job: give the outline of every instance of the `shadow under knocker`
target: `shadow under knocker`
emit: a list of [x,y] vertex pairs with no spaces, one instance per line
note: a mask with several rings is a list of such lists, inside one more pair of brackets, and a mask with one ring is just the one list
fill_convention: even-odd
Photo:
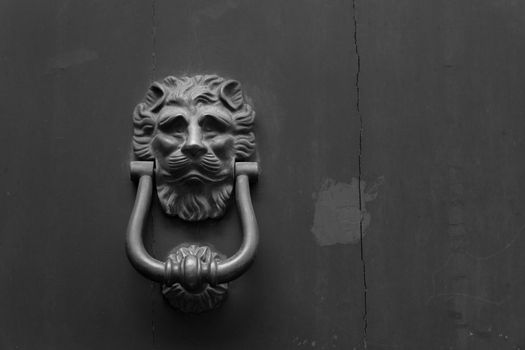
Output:
[[[255,114],[250,104],[246,102],[238,82],[213,75],[199,75],[182,78],[169,77],[152,85],[143,102],[136,107],[133,117],[134,125],[133,147],[136,160],[130,163],[131,178],[138,181],[138,188],[127,231],[126,250],[130,262],[146,278],[162,283],[162,292],[171,305],[185,312],[202,312],[218,306],[226,296],[228,282],[243,274],[254,259],[258,243],[258,230],[250,194],[250,181],[256,181],[259,172],[257,162],[249,161],[255,150],[255,137],[252,130]],[[231,193],[235,188],[235,196],[243,233],[243,239],[240,249],[232,256],[228,258],[206,245],[184,243],[174,248],[164,262],[154,258],[144,249],[143,238],[146,218],[152,200],[154,182],[161,205],[167,215],[177,216],[184,220],[195,221],[221,217],[225,212]]]

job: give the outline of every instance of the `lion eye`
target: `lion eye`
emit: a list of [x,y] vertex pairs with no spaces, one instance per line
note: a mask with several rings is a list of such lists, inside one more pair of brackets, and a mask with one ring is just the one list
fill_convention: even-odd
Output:
[[202,130],[206,132],[221,133],[225,132],[228,128],[228,125],[217,117],[210,115],[205,115],[201,123],[201,126]]
[[183,116],[179,115],[174,117],[169,117],[162,119],[159,123],[159,129],[165,133],[177,133],[184,132],[184,131],[187,127],[187,122]]

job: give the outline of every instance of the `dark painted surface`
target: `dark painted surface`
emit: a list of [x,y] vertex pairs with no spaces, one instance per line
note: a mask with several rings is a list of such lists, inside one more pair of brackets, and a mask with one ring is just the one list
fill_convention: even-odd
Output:
[[[356,1],[357,43],[354,39],[354,14],[352,1],[102,1],[4,1],[0,6],[0,95],[2,162],[0,169],[0,349],[287,349],[524,349],[525,259],[525,205],[524,164],[525,6],[516,1]],[[133,200],[134,186],[128,179],[132,108],[141,98],[151,80],[170,74],[215,73],[239,79],[256,106],[259,153],[263,172],[253,196],[262,236],[258,258],[247,274],[231,285],[229,300],[219,310],[203,315],[182,315],[165,305],[157,287],[133,271],[124,254],[124,233]],[[210,242],[225,253],[232,254],[240,243],[240,233],[234,209],[221,221],[192,225],[165,217],[155,203],[151,215],[148,246],[159,259],[180,242],[190,240]],[[363,215],[365,275],[360,255],[359,198]],[[358,115],[356,42],[360,61]],[[366,277],[366,320],[363,281]]]
[[384,176],[382,191],[368,209],[372,214],[372,221],[364,239],[367,285],[368,349],[525,349],[525,343],[525,258],[525,192],[524,179],[525,87],[524,4],[516,1],[476,1],[360,1],[358,8],[358,40],[361,58],[361,109],[364,121],[363,177],[366,181]]
[[[187,1],[104,1],[10,2],[0,5],[0,52],[1,62],[0,107],[3,117],[1,136],[4,153],[1,176],[0,305],[0,349],[277,349],[301,347],[348,348],[361,344],[364,305],[359,241],[345,245],[319,246],[312,232],[316,194],[328,178],[349,184],[358,174],[359,125],[354,84],[356,61],[352,39],[352,3],[345,1],[326,3],[315,1]],[[134,195],[128,172],[132,109],[145,92],[150,81],[171,74],[215,72],[240,80],[256,106],[258,145],[263,172],[253,197],[262,236],[257,261],[247,274],[231,285],[230,299],[219,311],[199,316],[181,315],[164,304],[158,285],[150,283],[133,270],[124,255],[124,234]],[[151,251],[160,259],[175,245],[186,240],[208,241],[229,255],[240,245],[240,233],[234,209],[221,221],[195,226],[162,216],[159,207],[154,204],[149,233]]]

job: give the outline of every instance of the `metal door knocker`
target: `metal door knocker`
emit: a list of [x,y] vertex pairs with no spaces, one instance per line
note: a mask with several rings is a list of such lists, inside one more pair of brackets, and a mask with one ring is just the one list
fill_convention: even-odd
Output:
[[[213,75],[198,75],[179,78],[170,76],[151,85],[143,101],[136,106],[133,115],[134,134],[133,139],[134,159],[130,167],[132,180],[139,180],[136,198],[127,229],[126,250],[131,264],[147,278],[162,283],[162,292],[171,305],[185,312],[202,312],[218,306],[226,295],[228,282],[238,277],[246,271],[254,258],[258,243],[258,230],[250,195],[249,182],[258,179],[258,163],[253,161],[255,154],[255,136],[253,130],[255,112],[245,98],[238,82]],[[150,207],[154,184],[159,201],[165,213],[189,221],[197,221],[218,218],[224,214],[233,190],[242,226],[243,240],[241,247],[234,255],[228,258],[208,246],[194,243],[184,243],[174,248],[164,262],[155,259],[145,249],[142,238],[147,213]]]

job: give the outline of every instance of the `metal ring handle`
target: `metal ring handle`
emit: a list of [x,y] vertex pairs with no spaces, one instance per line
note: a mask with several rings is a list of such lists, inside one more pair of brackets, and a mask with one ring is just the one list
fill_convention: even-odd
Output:
[[195,259],[185,259],[179,264],[175,264],[169,259],[164,263],[152,257],[145,249],[142,238],[146,221],[146,216],[150,208],[153,191],[153,180],[154,162],[135,161],[130,163],[131,177],[139,180],[135,203],[130,218],[127,230],[126,245],[126,250],[129,260],[136,270],[148,279],[163,283],[174,283],[179,282],[189,286],[193,285],[197,280],[215,285],[232,281],[241,275],[247,270],[254,259],[258,244],[258,228],[251,200],[249,185],[249,179],[257,180],[258,172],[258,164],[254,162],[239,162],[235,164],[235,187],[236,201],[242,225],[243,239],[241,247],[233,256],[221,261],[212,260],[206,265]]

